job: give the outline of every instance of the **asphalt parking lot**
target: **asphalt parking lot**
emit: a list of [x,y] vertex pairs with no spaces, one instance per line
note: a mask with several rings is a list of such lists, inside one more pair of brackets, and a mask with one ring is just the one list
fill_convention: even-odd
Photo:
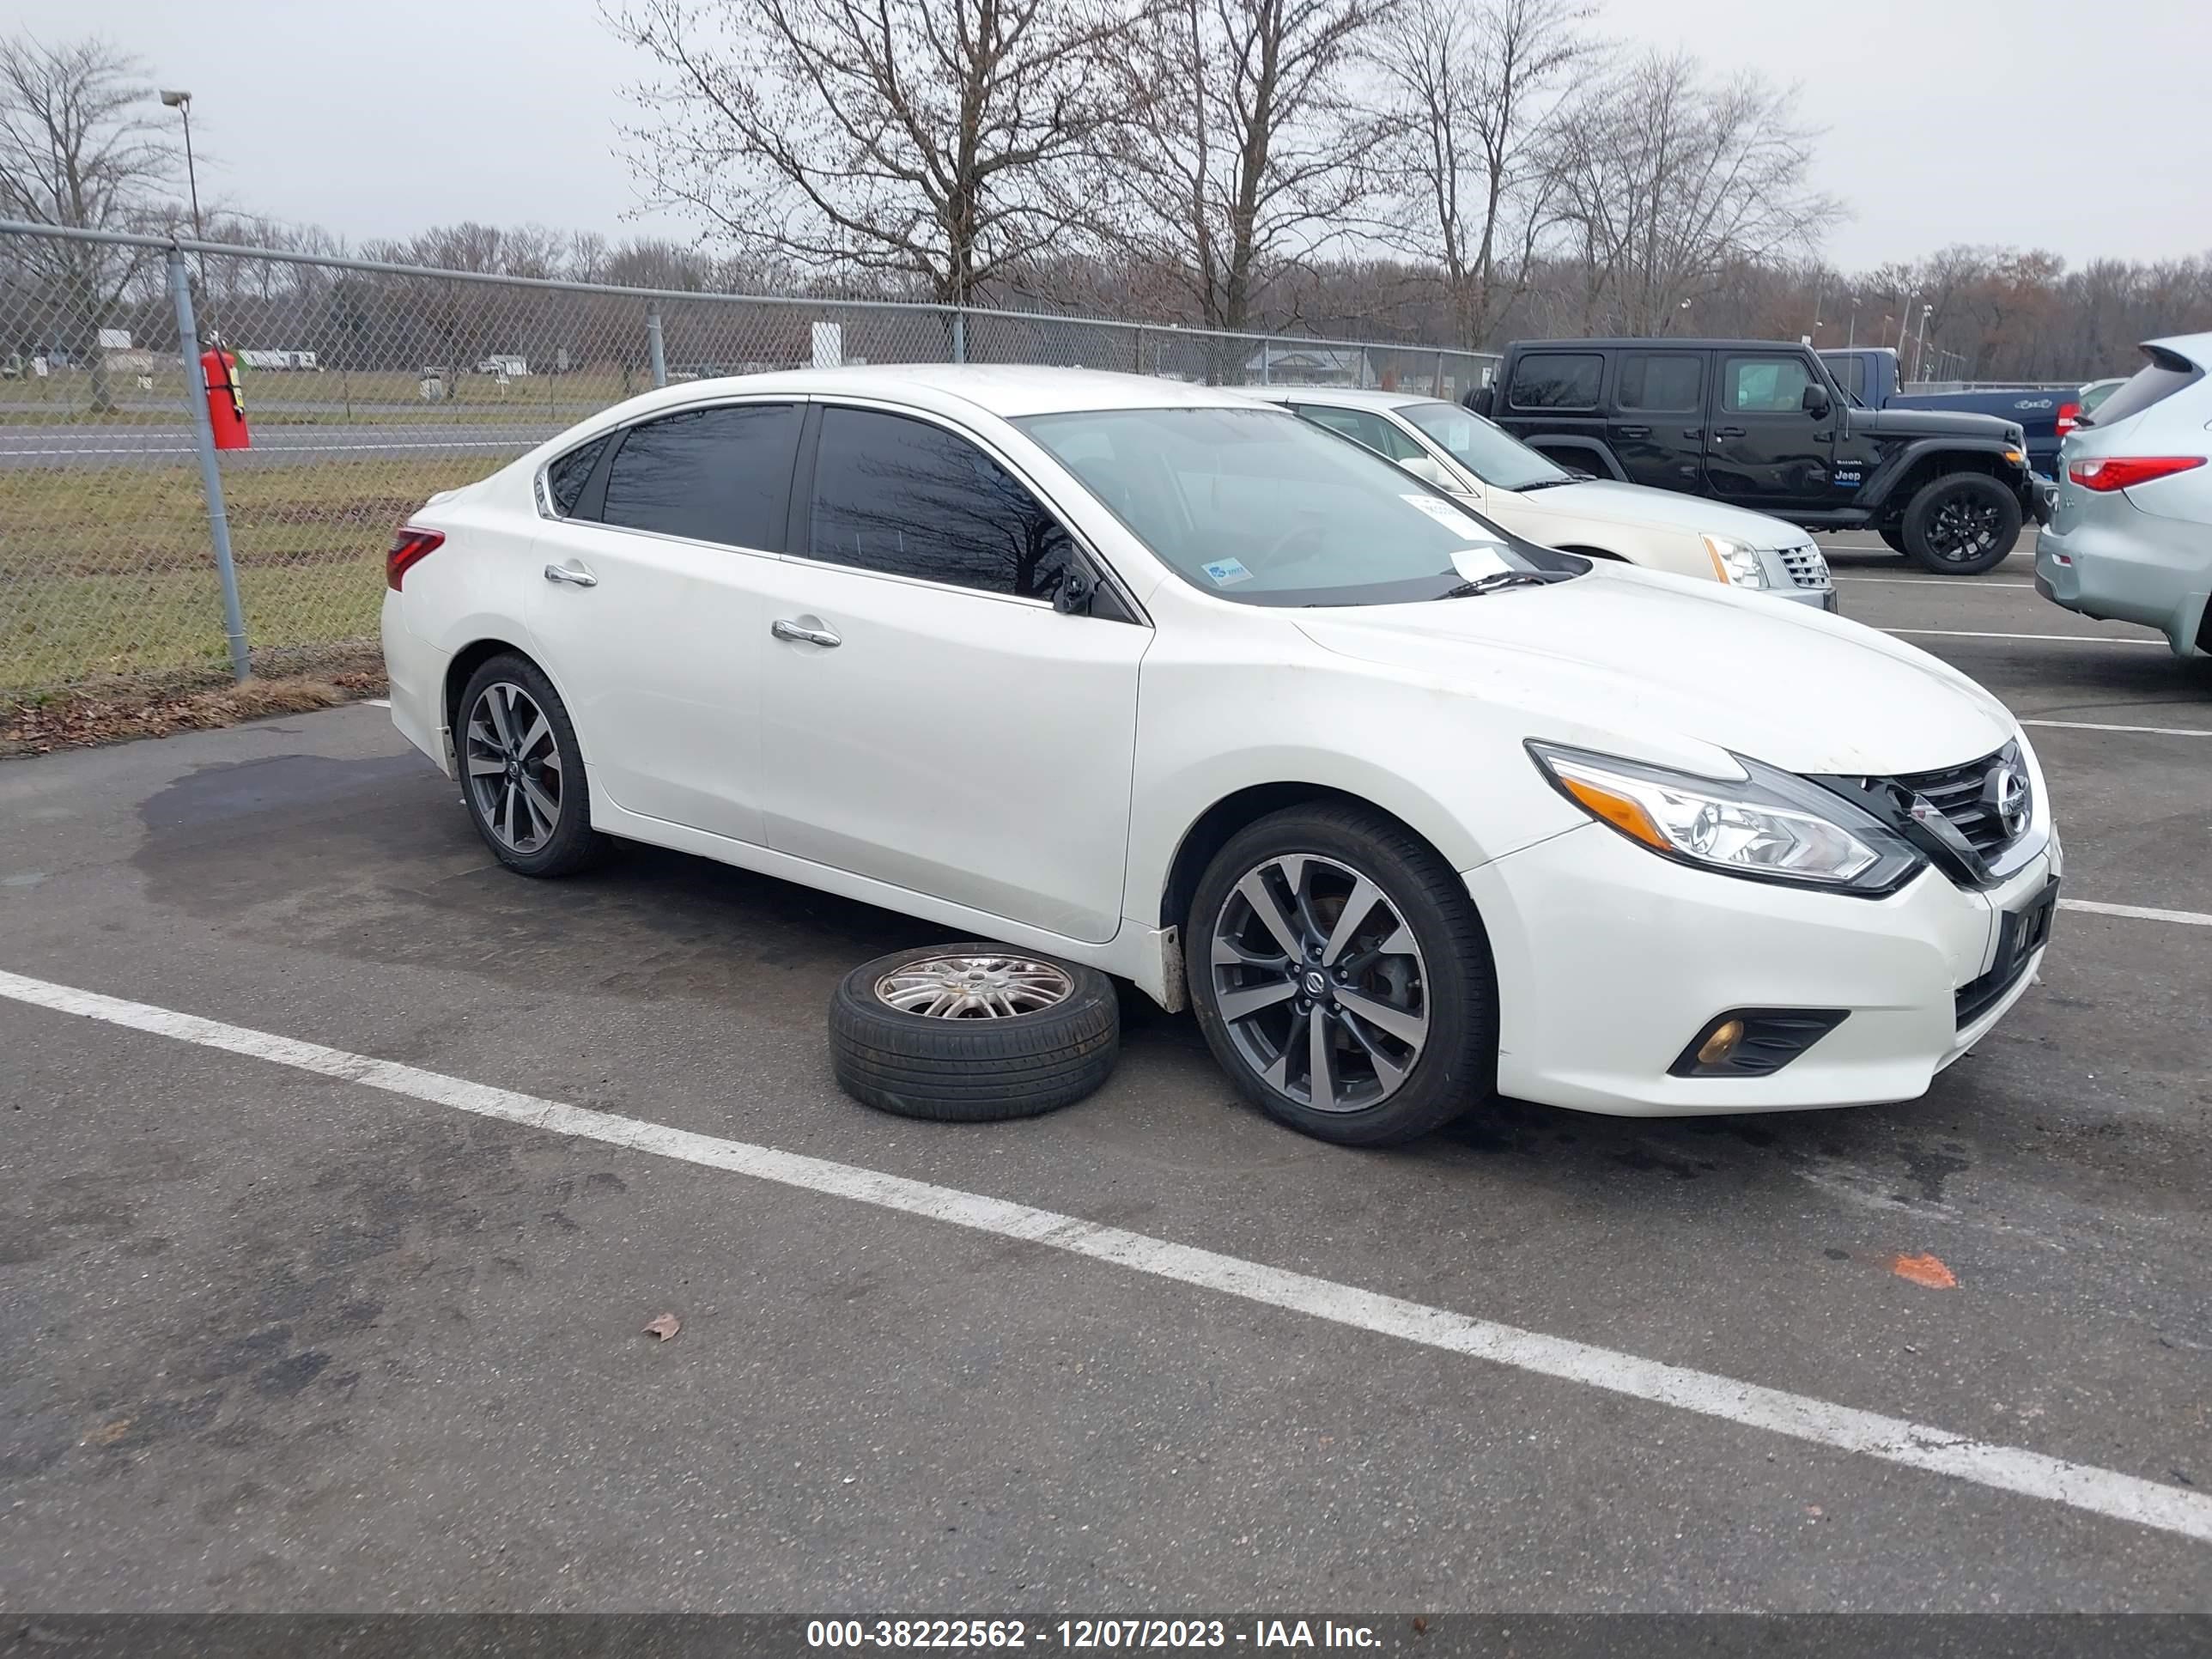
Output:
[[1237,1103],[1188,1021],[1126,999],[1125,1058],[1103,1092],[1056,1116],[1005,1127],[928,1127],[870,1115],[831,1085],[821,1026],[830,988],[854,963],[933,934],[924,924],[679,855],[634,848],[591,878],[531,884],[495,870],[443,781],[370,706],[1,767],[0,1018],[0,1607],[20,1610],[687,1609],[1060,1614],[1331,1607],[1421,1610],[2207,1610],[2212,1599],[2212,674],[2142,631],[2085,622],[2035,596],[2024,550],[1988,578],[1945,581],[1831,538],[1846,615],[1905,635],[1988,684],[2027,720],[2058,805],[2071,902],[2062,915],[2039,986],[1923,1101],[1881,1108],[1678,1123],[1611,1121],[1510,1103],[1408,1150],[1355,1154],[1292,1136]]

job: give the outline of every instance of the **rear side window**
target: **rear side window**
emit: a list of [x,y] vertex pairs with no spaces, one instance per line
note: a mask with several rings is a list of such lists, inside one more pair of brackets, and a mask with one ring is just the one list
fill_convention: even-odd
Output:
[[971,441],[928,422],[876,411],[831,406],[823,410],[809,520],[808,556],[820,561],[1014,596],[1048,599],[1059,587],[1075,554],[1068,533],[1025,487]]
[[1551,410],[1595,410],[1602,374],[1602,358],[1596,354],[1529,353],[1517,360],[1509,391],[1509,401],[1515,408]]
[[1298,405],[1297,413],[1312,422],[1347,436],[1395,461],[1401,461],[1425,454],[1420,446],[1385,419],[1371,411],[1329,407]]
[[1867,366],[1865,358],[1846,355],[1840,356],[1824,356],[1822,360],[1841,390],[1856,401],[1863,402],[1866,392]]
[[741,404],[684,410],[640,423],[625,433],[609,467],[601,520],[611,525],[744,547],[769,550],[781,546],[786,500],[801,422],[801,410],[795,404]]
[[2160,352],[2138,373],[2094,407],[2094,420],[2096,426],[2109,427],[2148,408],[2202,378],[2204,371],[2171,352]]
[[555,460],[547,468],[544,478],[553,509],[562,518],[574,515],[592,471],[609,443],[609,438],[603,435]]
[[1651,412],[1694,412],[1701,407],[1703,358],[1694,354],[1631,352],[1621,356],[1614,402],[1620,409]]
[[1793,356],[1733,356],[1723,357],[1722,379],[1724,408],[1733,412],[1797,412],[1802,410],[1803,390],[1814,381],[1802,360]]

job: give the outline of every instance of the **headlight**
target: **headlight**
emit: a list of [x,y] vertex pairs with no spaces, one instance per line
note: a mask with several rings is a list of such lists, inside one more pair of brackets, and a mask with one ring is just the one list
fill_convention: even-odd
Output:
[[1664,857],[1735,876],[1869,895],[1890,893],[1923,866],[1923,854],[1873,816],[1816,784],[1738,756],[1749,776],[1740,781],[1703,778],[1636,762],[1531,741],[1527,745],[1535,763],[1560,793],[1592,817]]
[[1701,538],[1714,564],[1716,576],[1725,583],[1763,589],[1769,586],[1766,572],[1757,551],[1745,544],[1724,537],[1705,534]]

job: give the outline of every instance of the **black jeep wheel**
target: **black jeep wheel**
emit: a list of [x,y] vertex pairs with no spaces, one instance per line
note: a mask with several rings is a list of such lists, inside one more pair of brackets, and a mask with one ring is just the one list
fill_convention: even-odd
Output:
[[1984,473],[1962,472],[1942,476],[1921,489],[1908,505],[1901,525],[1906,553],[1923,568],[1937,574],[1956,575],[1978,574],[1996,567],[2014,550],[2022,523],[2022,507],[2014,494],[1993,477]]

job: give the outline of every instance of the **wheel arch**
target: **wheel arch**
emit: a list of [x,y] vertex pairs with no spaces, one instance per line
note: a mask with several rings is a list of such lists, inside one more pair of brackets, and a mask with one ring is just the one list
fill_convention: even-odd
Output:
[[1389,820],[1443,859],[1444,854],[1418,825],[1358,793],[1340,787],[1306,781],[1283,781],[1248,785],[1216,799],[1189,824],[1170,860],[1160,896],[1158,922],[1162,928],[1182,928],[1205,872],[1228,842],[1249,824],[1287,807],[1323,802],[1356,807]]

